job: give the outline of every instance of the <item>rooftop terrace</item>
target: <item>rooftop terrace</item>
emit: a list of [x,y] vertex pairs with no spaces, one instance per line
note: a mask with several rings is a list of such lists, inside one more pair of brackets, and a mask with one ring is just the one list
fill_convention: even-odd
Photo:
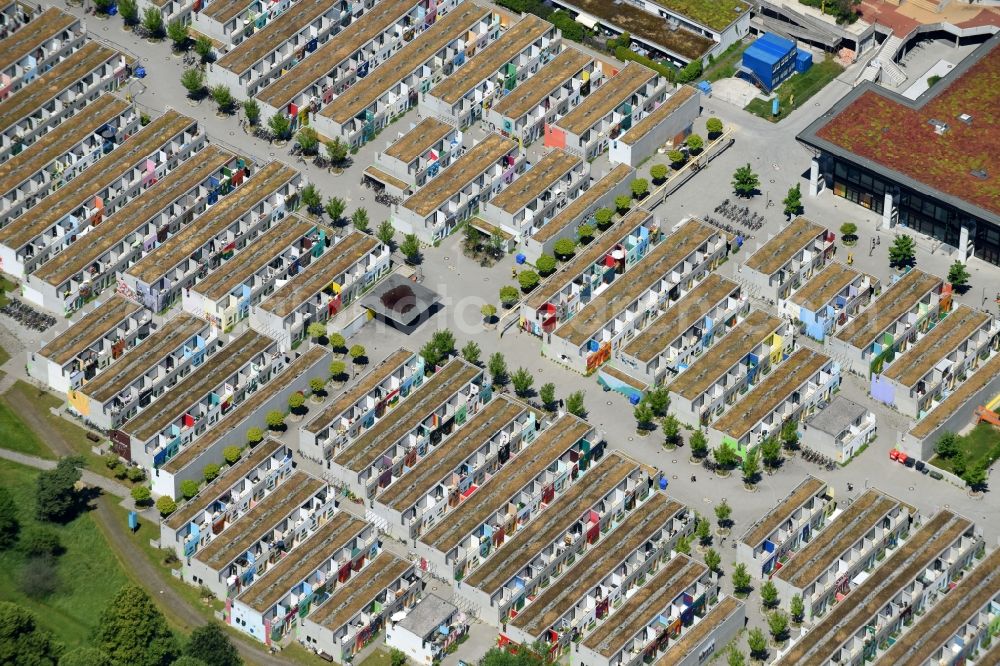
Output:
[[[597,201],[625,180],[632,172],[632,168],[626,164],[618,164],[587,190],[582,192],[531,237],[538,243],[545,243],[572,224],[585,221],[578,219]],[[637,211],[647,214],[649,212],[636,208],[620,220],[596,241],[602,245],[608,237],[608,233],[615,233],[623,227],[624,221]],[[535,303],[541,295],[554,287],[550,279],[528,302]],[[589,248],[596,245],[592,242],[588,249],[578,253],[576,257],[589,256],[590,252]],[[563,266],[576,265],[584,265],[575,258]],[[541,301],[539,306],[545,303]]]
[[540,69],[537,73],[508,93],[493,107],[496,112],[507,118],[517,119],[531,111],[540,104],[559,86],[585,68],[593,60],[590,56],[571,46],[567,46],[561,53]]
[[742,538],[741,542],[755,548],[761,544],[767,539],[787,520],[810,499],[828,487],[826,483],[812,476],[808,476],[798,485],[780,502],[775,506],[761,519],[749,528]]
[[763,245],[746,260],[744,264],[746,268],[757,271],[767,276],[772,275],[780,270],[790,261],[794,258],[818,236],[826,231],[824,227],[814,223],[803,217],[797,217]]
[[790,296],[790,301],[805,308],[811,312],[815,313],[825,306],[844,289],[854,281],[861,273],[839,262],[831,261],[798,290]]
[[730,596],[726,596],[715,606],[695,625],[682,634],[662,655],[654,664],[658,666],[672,666],[678,663],[685,657],[692,654],[695,649],[719,626],[735,613],[742,606],[741,602]]
[[215,65],[241,75],[269,55],[299,32],[315,21],[332,8],[331,2],[323,0],[298,0],[275,19],[268,22],[264,28],[256,32],[220,58]]
[[922,338],[892,364],[883,374],[885,378],[899,382],[902,386],[912,387],[960,345],[992,319],[988,314],[965,305],[961,305],[940,321]]
[[554,149],[545,154],[541,159],[528,170],[517,178],[490,201],[490,204],[509,214],[514,215],[556,185],[565,174],[583,162],[579,157],[559,149]]
[[[578,136],[582,135],[596,123],[624,103],[628,102],[640,88],[657,77],[655,72],[636,62],[629,62],[615,75],[607,79],[602,85],[592,92],[564,116],[556,122],[557,126]],[[616,7],[616,10],[632,9],[629,5],[622,4]],[[644,14],[643,10],[635,10]]]
[[697,220],[692,219],[649,251],[645,258],[633,270],[631,279],[616,280],[606,289],[586,305],[570,319],[556,329],[555,336],[568,340],[574,346],[580,346],[600,331],[607,322],[616,316],[715,235],[716,231]]
[[459,391],[481,373],[480,369],[458,359],[453,359],[427,380],[414,395],[387,414],[371,428],[363,433],[334,458],[334,462],[358,473],[367,469],[386,451],[415,428],[451,396]]
[[143,310],[139,304],[119,296],[115,295],[78,320],[66,331],[58,335],[38,351],[38,355],[60,365],[66,364],[99,340],[113,328],[129,317]]
[[683,85],[674,92],[658,107],[644,117],[618,139],[626,145],[632,145],[640,140],[655,128],[664,120],[681,107],[686,102],[696,95],[697,91],[691,86]]
[[712,272],[684,297],[656,319],[649,327],[624,346],[621,352],[646,364],[663,352],[668,345],[705,317],[710,310],[740,288],[737,284]]
[[924,439],[938,428],[962,406],[982,390],[995,378],[1000,374],[1000,353],[991,358],[962,383],[946,398],[912,428],[909,434],[919,439]]
[[32,54],[50,39],[65,31],[78,22],[77,18],[56,8],[50,7],[28,23],[23,25],[12,34],[0,42],[0,71],[5,70],[27,56]]
[[486,138],[468,150],[448,167],[440,172],[439,176],[428,182],[414,194],[403,201],[402,206],[422,217],[427,217],[442,206],[453,196],[462,190],[491,166],[508,154],[517,149],[517,143],[498,134],[489,134]]
[[544,548],[575,523],[595,504],[639,468],[638,464],[613,451],[571,486],[537,517],[516,533],[486,564],[481,564],[463,583],[491,594],[497,591],[525,566]]
[[447,553],[509,502],[511,498],[592,430],[589,424],[569,414],[564,414],[554,423],[540,433],[537,438],[517,455],[516,464],[505,465],[494,476],[454,510],[447,521],[441,521],[419,540],[442,552]]
[[800,347],[786,360],[767,376],[741,400],[734,405],[713,424],[713,428],[738,440],[744,436],[759,422],[774,410],[787,398],[827,364],[831,359],[824,354]]
[[402,478],[391,485],[377,498],[379,503],[399,512],[404,512],[416,504],[439,483],[451,484],[454,470],[508,424],[526,411],[524,404],[502,396],[490,402],[454,433],[443,445],[439,446],[421,460]]
[[370,561],[368,565],[354,575],[345,583],[335,589],[329,599],[314,609],[307,619],[331,631],[336,631],[343,627],[369,604],[386,588],[412,568],[413,564],[387,553],[383,553]]
[[384,152],[385,155],[407,164],[422,156],[435,145],[447,137],[454,129],[451,125],[443,122],[432,116],[424,118],[408,132],[391,143]]
[[835,334],[836,338],[845,342],[856,348],[866,348],[888,328],[910,310],[916,306],[924,296],[933,290],[938,289],[942,283],[942,279],[912,268],[904,277],[884,291],[871,305],[843,328]]

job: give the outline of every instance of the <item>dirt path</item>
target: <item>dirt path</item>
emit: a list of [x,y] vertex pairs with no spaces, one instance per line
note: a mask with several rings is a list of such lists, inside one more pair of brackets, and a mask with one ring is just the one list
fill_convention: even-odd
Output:
[[76,454],[74,448],[62,435],[59,431],[52,428],[43,415],[39,414],[39,408],[37,404],[33,404],[25,393],[20,391],[8,391],[5,396],[11,408],[54,454],[58,456],[68,456]]

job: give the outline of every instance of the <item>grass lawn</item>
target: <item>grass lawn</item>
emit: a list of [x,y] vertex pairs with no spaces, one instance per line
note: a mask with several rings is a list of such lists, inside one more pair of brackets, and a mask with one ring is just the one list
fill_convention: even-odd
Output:
[[[986,423],[980,423],[968,434],[958,438],[959,448],[963,453],[967,469],[971,469],[983,461],[991,462],[1000,457],[1000,431],[990,424]],[[951,472],[951,460],[942,458],[935,455],[930,461],[931,464],[943,470]]]
[[363,661],[359,666],[391,666],[391,658],[388,648],[383,649],[381,648],[376,650]]
[[[9,299],[7,294],[16,290],[18,285],[5,277],[0,277],[0,308],[7,303]],[[6,356],[6,352],[4,352],[4,356]]]
[[27,425],[18,417],[16,409],[12,408],[5,395],[0,397],[0,446],[6,449],[43,458],[51,459],[55,457],[49,449]]
[[706,80],[714,82],[723,78],[729,78],[735,76],[736,71],[741,60],[743,53],[749,46],[753,40],[747,40],[732,45],[705,70],[699,80]]
[[[26,559],[16,549],[0,553],[0,599],[18,604],[34,612],[40,624],[53,632],[57,639],[69,647],[74,647],[87,644],[105,606],[128,579],[105,542],[102,534],[91,516],[84,514],[65,526],[55,525],[51,528],[58,533],[66,552],[58,558],[57,573],[59,581],[57,591],[47,599],[30,599],[18,589],[17,581]],[[22,527],[34,523],[35,504],[34,493],[38,471],[0,459],[0,486],[8,489],[14,496],[19,508]]]
[[777,94],[779,101],[779,115],[773,116],[771,112],[773,102],[753,99],[744,110],[776,123],[787,116],[795,109],[803,105],[814,95],[843,72],[844,68],[833,59],[827,59],[816,63],[806,72],[794,74],[777,88]]
[[[86,438],[87,431],[67,419],[52,413],[51,409],[62,407],[63,401],[47,391],[43,391],[23,381],[17,381],[7,394],[18,394],[20,405],[30,405],[35,408],[39,418],[45,419],[52,428],[61,434],[64,439],[71,445],[75,453],[83,457],[88,470],[109,478],[114,477],[102,458],[91,450],[96,443]],[[17,449],[11,445],[10,440],[0,440],[2,447]],[[45,454],[35,453],[47,457],[53,457],[51,453]],[[121,482],[129,485],[127,480]],[[6,400],[6,395],[1,399]]]

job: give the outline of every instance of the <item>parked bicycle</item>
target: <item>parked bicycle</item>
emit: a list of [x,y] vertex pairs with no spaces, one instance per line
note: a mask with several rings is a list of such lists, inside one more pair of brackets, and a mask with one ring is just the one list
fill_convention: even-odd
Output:
[[22,325],[30,329],[38,331],[44,331],[55,325],[56,319],[50,315],[38,311],[16,298],[12,298],[7,304],[0,308],[0,314],[10,317]]

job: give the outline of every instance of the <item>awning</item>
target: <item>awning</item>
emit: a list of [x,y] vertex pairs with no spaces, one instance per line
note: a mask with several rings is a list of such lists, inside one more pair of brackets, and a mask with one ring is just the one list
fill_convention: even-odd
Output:
[[588,14],[582,12],[575,17],[575,21],[583,25],[589,29],[594,30],[599,23],[599,19]]

